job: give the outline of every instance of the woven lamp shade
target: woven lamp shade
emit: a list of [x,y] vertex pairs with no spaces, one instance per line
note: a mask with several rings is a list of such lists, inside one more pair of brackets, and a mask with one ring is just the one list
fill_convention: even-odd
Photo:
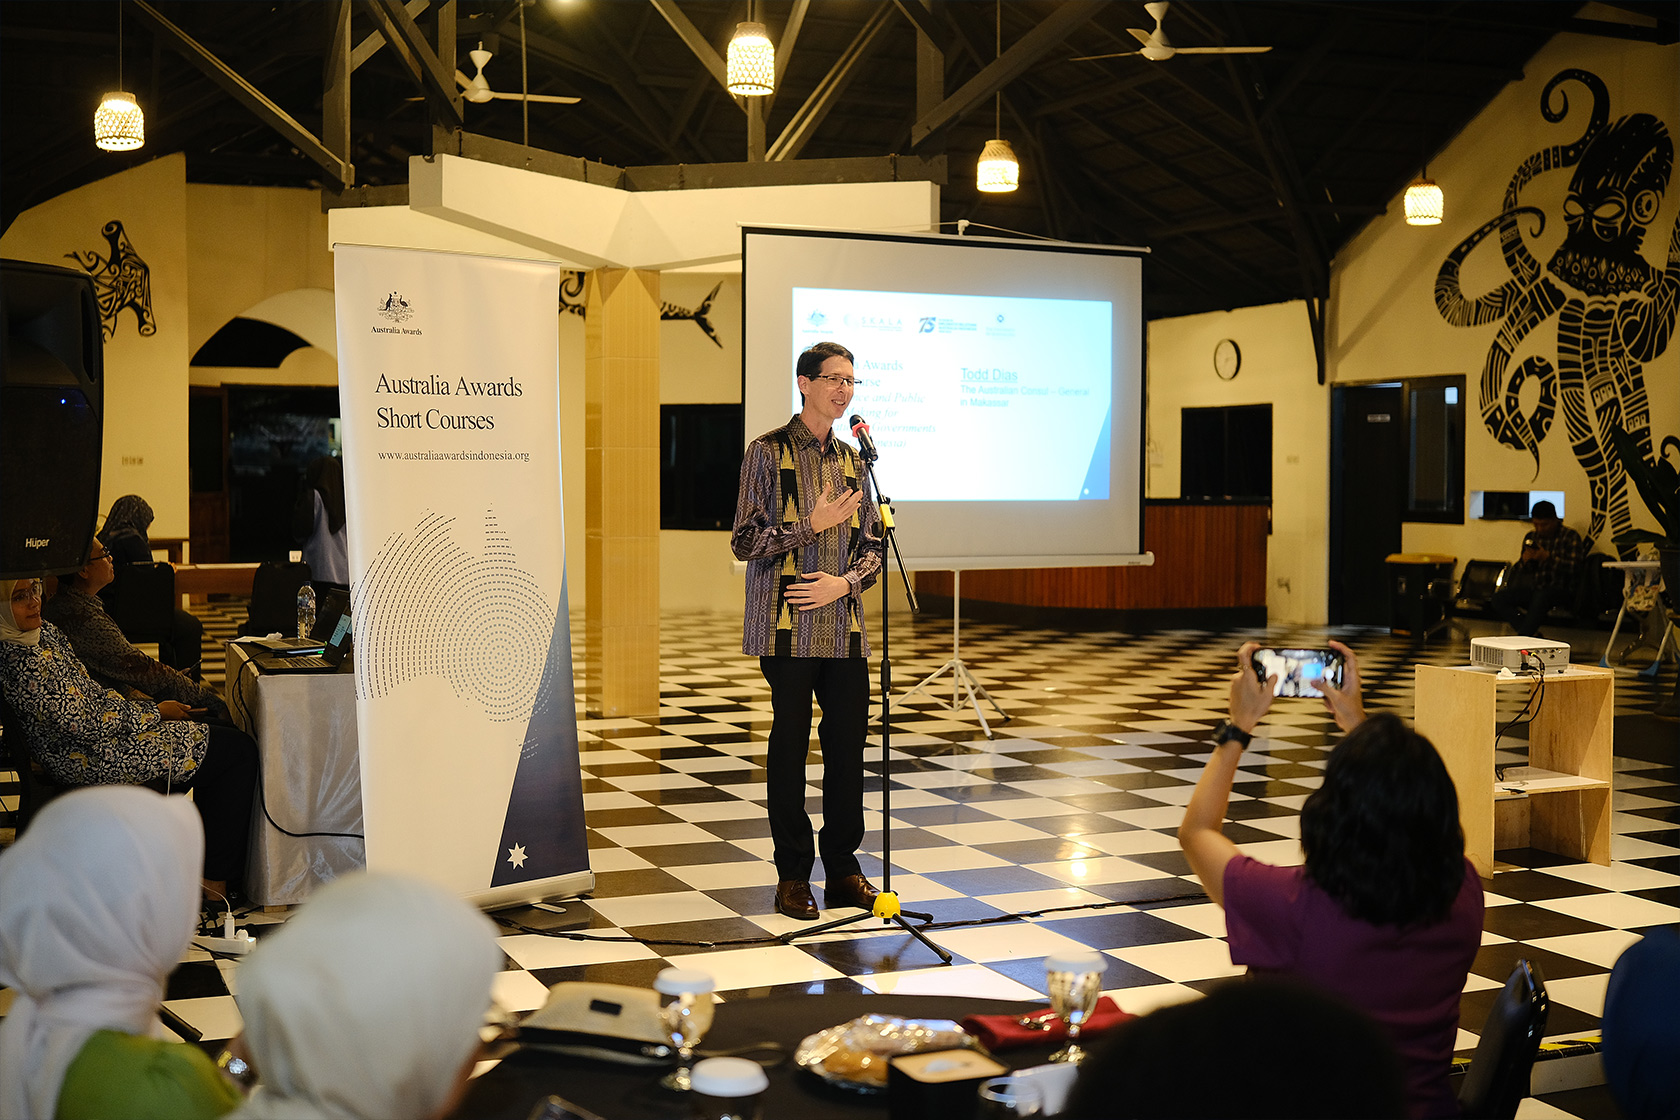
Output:
[[977,168],[977,190],[996,194],[1017,190],[1019,177],[1019,165],[1011,145],[1003,139],[992,139],[986,143],[980,156]]
[[1437,225],[1442,222],[1444,211],[1444,198],[1442,190],[1433,180],[1421,177],[1408,186],[1404,199],[1405,218],[1408,224],[1418,226]]
[[144,116],[132,93],[118,91],[105,94],[94,116],[95,143],[98,148],[108,151],[126,151],[141,148],[144,143]]
[[765,25],[757,22],[741,22],[727,48],[726,72],[727,88],[731,94],[746,96],[766,96],[774,91],[775,50],[768,37]]

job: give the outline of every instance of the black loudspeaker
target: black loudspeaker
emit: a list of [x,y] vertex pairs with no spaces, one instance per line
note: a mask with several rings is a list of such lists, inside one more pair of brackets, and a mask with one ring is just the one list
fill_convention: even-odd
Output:
[[0,261],[0,320],[5,326],[0,355],[0,578],[23,578],[76,571],[86,563],[97,518],[102,459],[103,338],[100,312],[91,276],[76,270],[13,260]]

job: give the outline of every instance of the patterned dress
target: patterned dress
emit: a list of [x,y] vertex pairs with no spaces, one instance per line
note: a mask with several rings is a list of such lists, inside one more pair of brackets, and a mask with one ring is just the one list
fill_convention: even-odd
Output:
[[69,639],[75,653],[94,680],[120,691],[134,690],[156,700],[174,700],[195,708],[208,708],[219,717],[226,717],[226,709],[215,690],[160,662],[132,645],[97,597],[61,583],[56,594],[43,605],[43,615]]
[[38,646],[0,643],[0,689],[18,721],[16,732],[55,782],[70,786],[144,783],[170,775],[178,782],[190,780],[203,760],[209,735],[205,724],[164,720],[153,704],[132,701],[92,680],[61,631],[50,623],[43,623]]

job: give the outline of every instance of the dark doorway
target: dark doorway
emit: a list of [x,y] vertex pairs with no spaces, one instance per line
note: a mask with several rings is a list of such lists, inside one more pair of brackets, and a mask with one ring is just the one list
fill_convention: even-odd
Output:
[[1272,490],[1272,405],[1186,408],[1181,411],[1181,497],[1185,499],[1271,501]]
[[194,563],[221,563],[229,560],[229,501],[228,432],[225,391],[221,386],[190,386],[189,404],[190,556]]
[[285,559],[289,552],[302,546],[290,534],[290,512],[303,484],[305,466],[313,459],[335,452],[339,398],[337,388],[230,385],[225,387],[229,436],[229,560],[240,562]]
[[1329,618],[1332,624],[1388,626],[1390,617],[1386,556],[1400,551],[1408,460],[1404,419],[1405,395],[1400,383],[1333,388],[1332,398]]

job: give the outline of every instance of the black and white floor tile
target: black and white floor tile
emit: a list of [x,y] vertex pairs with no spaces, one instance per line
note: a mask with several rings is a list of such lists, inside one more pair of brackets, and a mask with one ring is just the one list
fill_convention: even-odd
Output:
[[[1412,715],[1412,665],[1466,663],[1469,653],[1462,632],[1419,649],[1382,631],[1287,628],[1231,632],[1077,633],[965,622],[961,655],[1007,717],[986,737],[973,706],[948,707],[950,684],[902,703],[896,696],[951,656],[949,620],[895,621],[891,781],[870,794],[865,870],[879,886],[889,870],[877,811],[890,796],[891,883],[907,907],[935,915],[928,934],[956,957],[948,968],[913,938],[875,921],[782,945],[770,939],[806,927],[774,912],[763,762],[771,709],[756,660],[740,655],[737,617],[689,612],[663,618],[660,710],[656,718],[579,721],[585,809],[596,887],[586,902],[592,926],[571,938],[508,930],[495,996],[511,1012],[536,1008],[553,982],[582,979],[645,985],[671,960],[712,973],[723,998],[860,990],[1043,998],[1045,956],[1076,945],[1102,950],[1109,962],[1105,985],[1122,1007],[1135,1012],[1194,997],[1232,974],[1221,910],[1204,897],[1174,836],[1224,706],[1235,646],[1252,637],[1277,645],[1316,645],[1334,635],[1360,651],[1368,707]],[[1466,1053],[1516,958],[1539,961],[1552,1000],[1549,1040],[1594,1039],[1609,971],[1619,953],[1649,927],[1680,921],[1680,803],[1673,722],[1650,714],[1673,686],[1672,667],[1654,681],[1635,675],[1633,667],[1617,673],[1613,864],[1581,865],[1538,850],[1507,851],[1488,889],[1483,947],[1463,994],[1459,1048]],[[1279,701],[1244,758],[1231,800],[1228,833],[1246,853],[1279,864],[1299,863],[1299,811],[1339,734],[1317,701]],[[214,1041],[237,1033],[236,964],[198,957],[171,977],[168,1006]],[[1522,1117],[1595,1116],[1603,1101],[1566,1075],[1523,1105]],[[206,608],[207,677],[220,673],[220,644],[244,614],[234,602]],[[821,825],[821,764],[812,747],[807,792],[813,823]],[[1575,660],[1596,662],[1603,635],[1583,635]],[[1522,760],[1520,731],[1500,760]],[[285,916],[252,914],[256,928]],[[868,767],[879,775],[878,737]]]

